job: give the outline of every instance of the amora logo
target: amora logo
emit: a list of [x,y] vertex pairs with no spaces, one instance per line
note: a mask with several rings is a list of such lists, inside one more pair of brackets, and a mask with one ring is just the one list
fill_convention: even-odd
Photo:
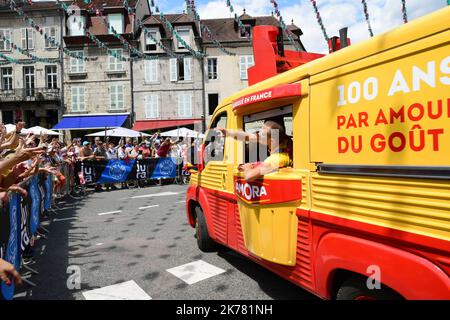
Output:
[[253,185],[246,182],[244,183],[237,181],[235,187],[236,193],[244,198],[249,201],[258,200],[262,197],[268,195],[265,186]]
[[124,176],[126,172],[126,166],[125,166],[118,161],[115,161],[109,168],[109,174],[113,179],[117,180],[121,180]]

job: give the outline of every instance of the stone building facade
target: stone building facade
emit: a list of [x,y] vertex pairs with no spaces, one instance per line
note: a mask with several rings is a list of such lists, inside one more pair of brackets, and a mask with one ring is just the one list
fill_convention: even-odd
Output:
[[[0,113],[1,121],[5,123],[13,123],[17,121],[24,121],[28,127],[37,125],[50,128],[57,123],[64,111],[62,84],[63,66],[61,50],[47,39],[36,29],[27,24],[17,12],[11,10],[8,1],[2,0],[0,4],[0,54],[4,55],[0,59]],[[64,14],[53,2],[36,2],[31,6],[20,2],[20,7],[41,29],[43,33],[49,35],[57,42],[61,42],[61,33],[63,29]],[[47,61],[37,61],[23,53],[28,53],[36,57],[50,59]],[[14,45],[23,50],[22,52],[14,48]],[[5,56],[11,59],[18,62],[8,61]]]

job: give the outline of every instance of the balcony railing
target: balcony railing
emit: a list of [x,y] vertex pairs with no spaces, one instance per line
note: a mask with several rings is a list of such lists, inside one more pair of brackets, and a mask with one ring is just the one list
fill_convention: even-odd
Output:
[[61,99],[60,94],[60,88],[53,89],[45,88],[32,88],[28,89],[24,88],[20,88],[22,89],[4,90],[0,89],[0,102],[7,102],[30,101],[58,101]]

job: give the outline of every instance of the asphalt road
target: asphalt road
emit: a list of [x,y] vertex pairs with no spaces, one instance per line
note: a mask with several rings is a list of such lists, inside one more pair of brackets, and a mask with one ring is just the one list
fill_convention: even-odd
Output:
[[[37,286],[33,288],[23,287],[16,290],[16,299],[85,299],[83,292],[132,280],[153,299],[302,299],[316,299],[314,296],[226,248],[221,249],[217,252],[203,253],[197,247],[194,230],[188,225],[184,208],[184,202],[186,186],[167,185],[132,189],[91,193],[80,199],[68,198],[58,203],[59,209],[54,210],[49,220],[43,224],[49,229],[48,239],[41,239],[35,250],[35,263],[31,266],[40,272],[30,278]],[[193,284],[188,284],[166,270],[198,260],[206,262],[226,271]],[[80,270],[81,287],[69,289],[67,283],[72,270]]]

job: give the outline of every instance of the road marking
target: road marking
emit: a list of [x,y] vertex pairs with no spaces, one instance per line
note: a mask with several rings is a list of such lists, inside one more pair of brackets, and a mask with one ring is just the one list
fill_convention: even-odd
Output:
[[168,196],[180,194],[182,192],[162,192],[160,193],[149,194],[143,195],[135,196],[124,198],[122,199],[134,199],[150,197]]
[[160,206],[158,205],[151,205],[149,206],[140,207],[137,209],[142,210],[144,210],[149,208],[158,207]]
[[225,272],[225,270],[214,266],[202,260],[192,262],[173,268],[165,270],[182,280],[188,284],[192,284],[206,279],[217,275]]
[[58,222],[62,221],[73,220],[73,219],[77,220],[77,218],[72,217],[70,218],[64,218],[58,219],[56,218],[52,221],[54,222]]
[[88,291],[82,293],[86,300],[150,300],[152,299],[142,288],[137,285],[135,281],[131,280],[125,282],[96,289]]
[[183,201],[179,201],[176,203],[185,203],[187,201],[184,200]]
[[97,243],[96,246],[100,246],[104,244],[105,243]]
[[112,214],[119,213],[123,212],[121,211],[123,210],[119,210],[117,211],[113,211],[101,213],[97,214],[100,216]]

